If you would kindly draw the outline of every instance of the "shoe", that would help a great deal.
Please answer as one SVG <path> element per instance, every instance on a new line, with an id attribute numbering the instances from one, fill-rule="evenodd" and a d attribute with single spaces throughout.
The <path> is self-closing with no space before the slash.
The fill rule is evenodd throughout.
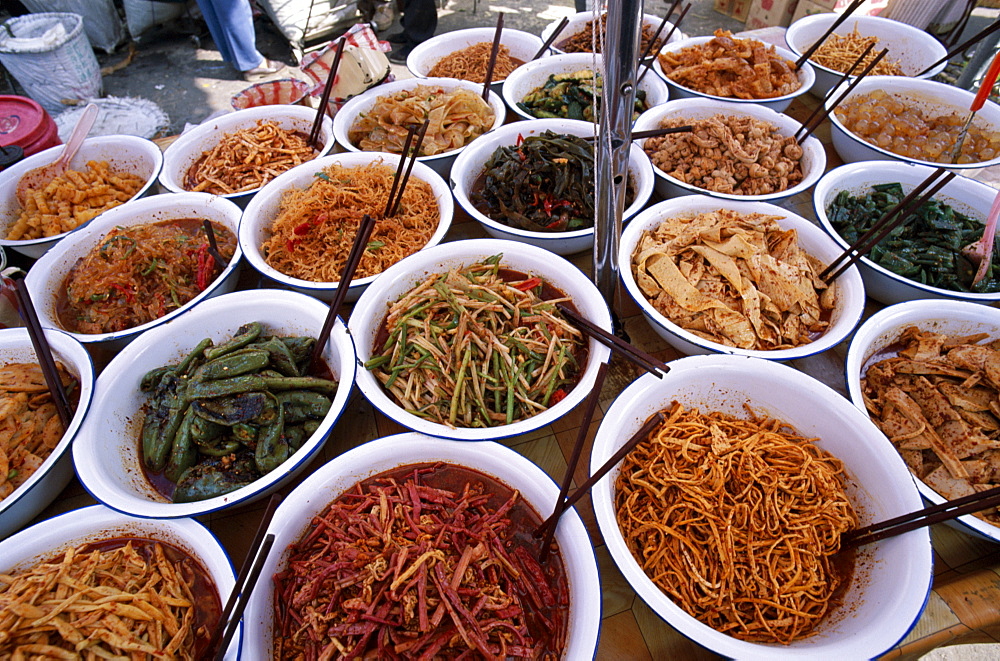
<path id="1" fill-rule="evenodd" d="M 253 69 L 243 72 L 244 79 L 249 82 L 253 82 L 275 74 L 281 71 L 285 68 L 285 64 L 265 58 L 261 65 Z"/>
<path id="2" fill-rule="evenodd" d="M 396 44 L 403 44 L 407 42 L 405 36 L 402 32 L 399 32 L 388 35 L 385 40 L 391 43 Z"/>
<path id="3" fill-rule="evenodd" d="M 389 61 L 394 64 L 405 65 L 407 61 L 407 58 L 412 49 L 411 47 L 403 46 L 392 51 L 388 56 Z"/>

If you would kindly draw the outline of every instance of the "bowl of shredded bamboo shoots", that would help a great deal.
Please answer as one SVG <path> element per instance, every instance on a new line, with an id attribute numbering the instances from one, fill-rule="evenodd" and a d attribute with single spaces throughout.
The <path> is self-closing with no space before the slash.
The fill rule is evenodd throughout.
<path id="1" fill-rule="evenodd" d="M 164 150 L 164 165 L 159 179 L 160 185 L 172 192 L 206 192 L 224 197 L 244 207 L 261 188 L 280 174 L 300 164 L 331 152 L 335 144 L 331 118 L 323 117 L 317 145 L 308 145 L 308 138 L 316 116 L 314 108 L 286 104 L 254 107 L 228 113 L 207 121 L 183 133 Z"/>
<path id="2" fill-rule="evenodd" d="M 874 46 L 856 72 L 862 70 L 883 48 L 889 51 L 870 75 L 893 75 L 932 79 L 948 65 L 945 60 L 925 73 L 925 69 L 945 56 L 947 51 L 943 44 L 928 32 L 902 22 L 878 16 L 852 16 L 837 27 L 808 60 L 815 71 L 815 81 L 809 91 L 820 98 L 834 87 L 870 44 Z M 785 32 L 785 43 L 796 56 L 800 56 L 826 33 L 833 21 L 840 17 L 835 13 L 823 13 L 805 16 L 792 23 Z"/>
<path id="3" fill-rule="evenodd" d="M 483 84 L 496 29 L 483 27 L 458 30 L 437 35 L 415 46 L 407 58 L 407 67 L 412 74 L 419 78 L 437 77 L 452 78 Z M 491 78 L 491 89 L 499 94 L 507 76 L 518 67 L 531 60 L 543 45 L 542 39 L 536 35 L 516 29 L 503 29 L 501 39 Z"/>
<path id="4" fill-rule="evenodd" d="M 599 365 L 609 354 L 607 347 L 585 337 L 556 306 L 561 303 L 574 307 L 576 312 L 602 328 L 610 328 L 610 312 L 593 283 L 570 262 L 542 248 L 520 242 L 492 239 L 473 239 L 439 245 L 412 255 L 385 271 L 364 292 L 352 311 L 349 327 L 357 349 L 360 368 L 356 379 L 362 392 L 375 407 L 404 426 L 428 435 L 465 441 L 494 440 L 533 431 L 565 415 L 588 395 Z"/>
<path id="5" fill-rule="evenodd" d="M 828 284 L 818 276 L 844 250 L 816 225 L 798 215 L 768 203 L 723 201 L 701 196 L 686 196 L 659 203 L 636 215 L 623 231 L 618 254 L 624 288 L 640 307 L 651 327 L 670 344 L 685 354 L 724 353 L 783 361 L 806 357 L 829 350 L 845 340 L 860 321 L 866 300 L 863 282 L 855 265 Z"/>
<path id="6" fill-rule="evenodd" d="M 417 160 L 447 178 L 456 156 L 469 144 L 480 136 L 502 125 L 506 116 L 506 107 L 499 94 L 491 90 L 486 101 L 482 97 L 483 85 L 453 78 L 408 78 L 374 87 L 348 101 L 333 120 L 334 136 L 341 147 L 348 151 L 401 153 L 410 129 L 419 130 L 425 119 L 430 120 Z"/>
<path id="7" fill-rule="evenodd" d="M 246 208 L 240 224 L 239 238 L 242 249 L 253 268 L 266 278 L 282 286 L 328 301 L 334 298 L 360 222 L 366 213 L 376 220 L 376 226 L 348 289 L 347 300 L 354 301 L 385 270 L 407 256 L 440 243 L 451 225 L 454 213 L 453 197 L 444 179 L 423 162 L 415 162 L 396 211 L 391 217 L 385 211 L 400 157 L 394 154 L 371 152 L 350 152 L 330 155 L 289 171 L 265 187 Z"/>
<path id="8" fill-rule="evenodd" d="M 691 356 L 673 362 L 667 376 L 644 375 L 627 387 L 603 417 L 590 455 L 592 474 L 649 421 L 653 429 L 591 490 L 598 524 L 614 561 L 632 587 L 658 616 L 691 640 L 729 659 L 878 658 L 907 634 L 923 610 L 932 580 L 932 551 L 927 528 L 846 551 L 841 545 L 842 533 L 922 508 L 921 498 L 902 460 L 879 429 L 835 390 L 789 366 L 748 356 Z"/>
<path id="9" fill-rule="evenodd" d="M 110 135 L 86 138 L 65 172 L 40 189 L 31 191 L 25 207 L 20 204 L 15 194 L 18 183 L 24 174 L 35 168 L 51 164 L 59 158 L 64 146 L 59 145 L 21 160 L 0 172 L 0 245 L 34 259 L 38 258 L 72 232 L 108 210 L 157 192 L 156 184 L 164 163 L 163 153 L 158 145 L 148 139 L 127 135 Z"/>
<path id="10" fill-rule="evenodd" d="M 0 460 L 0 540 L 12 534 L 32 519 L 55 499 L 73 476 L 70 452 L 71 443 L 90 409 L 93 393 L 95 373 L 91 359 L 82 345 L 67 334 L 53 329 L 45 331 L 70 403 L 72 417 L 68 428 L 64 428 L 58 416 L 26 328 L 6 329 L 0 335 Z"/>
<path id="11" fill-rule="evenodd" d="M 203 525 L 193 519 L 132 518 L 99 504 L 78 509 L 42 521 L 0 543 L 0 573 L 5 576 L 0 592 L 0 657 L 7 658 L 126 658 L 166 658 L 188 661 L 215 657 L 209 648 L 213 633 L 219 625 L 223 606 L 235 583 L 235 569 L 218 539 Z M 242 624 L 221 659 L 238 660 L 242 644 Z"/>

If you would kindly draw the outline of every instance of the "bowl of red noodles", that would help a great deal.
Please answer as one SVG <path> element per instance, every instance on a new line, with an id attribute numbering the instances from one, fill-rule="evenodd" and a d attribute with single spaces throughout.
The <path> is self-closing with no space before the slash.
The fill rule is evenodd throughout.
<path id="1" fill-rule="evenodd" d="M 236 239 L 241 210 L 232 201 L 204 193 L 183 193 L 148 197 L 111 210 L 63 240 L 35 263 L 25 279 L 43 326 L 65 330 L 91 350 L 102 353 L 94 358 L 100 363 L 146 331 L 182 315 L 202 301 L 235 288 L 242 254 Z M 213 259 L 203 221 L 210 220 L 224 266 Z"/>
<path id="2" fill-rule="evenodd" d="M 592 489 L 592 497 L 600 530 L 614 561 L 632 587 L 655 613 L 686 637 L 729 659 L 875 659 L 895 646 L 916 623 L 928 598 L 932 577 L 932 548 L 926 527 L 844 552 L 840 543 L 843 532 L 922 508 L 915 483 L 894 447 L 865 414 L 834 390 L 790 366 L 750 357 L 717 355 L 687 357 L 673 362 L 666 377 L 642 376 L 623 391 L 602 420 L 592 449 L 591 473 L 601 466 L 652 417 L 664 412 L 641 442 Z"/>
<path id="3" fill-rule="evenodd" d="M 391 596 L 377 585 L 360 598 L 379 613 L 393 605 L 393 599 L 413 601 L 413 614 L 381 619 L 402 623 L 392 626 L 367 626 L 363 616 L 346 617 L 339 598 L 330 599 L 329 627 L 338 632 L 346 648 L 375 649 L 384 634 L 408 658 L 416 658 L 438 640 L 450 659 L 462 649 L 499 654 L 501 633 L 509 642 L 506 657 L 530 657 L 533 642 L 552 654 L 551 658 L 591 659 L 596 652 L 601 612 L 600 583 L 593 549 L 578 513 L 571 509 L 562 516 L 554 538 L 558 548 L 545 563 L 537 563 L 537 542 L 532 535 L 535 518 L 520 519 L 522 512 L 513 509 L 480 538 L 488 542 L 500 536 L 510 563 L 521 574 L 532 577 L 527 593 L 537 587 L 543 614 L 563 636 L 540 636 L 538 631 L 545 631 L 529 598 L 518 607 L 498 610 L 474 609 L 485 582 L 499 592 L 509 590 L 506 578 L 492 581 L 494 570 L 488 568 L 493 551 L 479 548 L 479 540 L 458 532 L 436 542 L 395 540 L 370 551 L 381 559 L 404 557 L 405 572 L 395 573 L 391 567 L 383 579 L 394 584 Z M 427 518 L 450 520 L 465 483 L 486 484 L 489 501 L 482 507 L 489 512 L 508 498 L 511 489 L 518 491 L 518 507 L 525 503 L 540 519 L 548 516 L 559 493 L 558 485 L 532 462 L 509 448 L 490 442 L 471 444 L 432 438 L 411 432 L 374 440 L 341 455 L 321 467 L 288 495 L 276 512 L 267 531 L 276 537 L 244 616 L 247 640 L 245 659 L 292 658 L 305 644 L 292 619 L 312 610 L 308 600 L 297 599 L 291 608 L 279 593 L 314 589 L 328 596 L 336 579 L 318 575 L 314 568 L 328 566 L 327 575 L 345 576 L 315 552 L 312 542 L 299 542 L 305 537 L 326 541 L 317 525 L 320 516 L 333 517 L 343 508 L 329 509 L 349 498 L 353 508 L 367 506 L 358 497 L 355 485 L 381 473 L 408 467 L 399 480 L 403 484 L 449 478 L 445 471 L 453 471 L 455 481 L 439 483 L 434 504 L 424 499 L 421 509 Z M 449 585 L 450 612 L 436 616 L 417 593 L 435 597 L 438 585 Z M 462 529 L 481 528 L 484 515 L 471 507 Z M 351 553 L 350 532 L 331 548 Z M 468 567 L 467 578 L 453 577 L 455 560 Z M 409 495 L 396 514 L 411 513 L 412 501 Z M 468 638 L 456 634 L 455 619 L 462 622 Z M 411 477 L 414 464 L 428 469 L 417 478 Z M 475 612 L 472 623 L 460 618 L 457 612 Z M 330 640 L 317 640 L 311 649 L 318 650 Z M 343 595 L 357 591 L 357 586 L 344 588 Z M 540 566 L 546 580 L 535 580 Z M 360 641 L 369 628 L 374 630 L 365 642 Z M 419 627 L 424 617 L 433 626 Z M 535 620 L 525 627 L 518 626 L 531 617 Z"/>

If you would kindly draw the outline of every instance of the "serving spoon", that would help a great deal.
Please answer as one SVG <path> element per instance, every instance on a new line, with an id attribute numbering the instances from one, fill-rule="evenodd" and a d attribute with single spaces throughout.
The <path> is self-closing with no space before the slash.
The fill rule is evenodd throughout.
<path id="1" fill-rule="evenodd" d="M 30 195 L 30 191 L 42 188 L 51 181 L 65 172 L 70 162 L 76 154 L 97 118 L 98 108 L 96 104 L 89 104 L 84 110 L 64 148 L 57 160 L 49 164 L 34 168 L 26 172 L 18 182 L 15 193 L 18 201 L 25 208 Z"/>
<path id="2" fill-rule="evenodd" d="M 974 264 L 979 265 L 972 282 L 973 286 L 982 281 L 990 269 L 998 219 L 1000 215 L 1000 191 L 998 191 L 987 218 L 982 237 L 977 241 L 968 245 L 961 250 L 961 254 L 967 258 Z"/>

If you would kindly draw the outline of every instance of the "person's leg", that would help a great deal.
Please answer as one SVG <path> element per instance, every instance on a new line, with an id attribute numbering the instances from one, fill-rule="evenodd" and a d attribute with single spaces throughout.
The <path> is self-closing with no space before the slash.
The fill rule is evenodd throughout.
<path id="1" fill-rule="evenodd" d="M 437 11 L 436 0 L 407 0 L 404 10 L 404 14 L 401 23 L 403 27 L 403 34 L 406 39 L 406 46 L 410 48 L 429 39 L 434 35 L 437 25 Z"/>
<path id="2" fill-rule="evenodd" d="M 248 0 L 197 0 L 214 42 L 225 60 L 240 71 L 248 71 L 267 63 L 255 45 L 256 39 L 251 8 Z"/>

